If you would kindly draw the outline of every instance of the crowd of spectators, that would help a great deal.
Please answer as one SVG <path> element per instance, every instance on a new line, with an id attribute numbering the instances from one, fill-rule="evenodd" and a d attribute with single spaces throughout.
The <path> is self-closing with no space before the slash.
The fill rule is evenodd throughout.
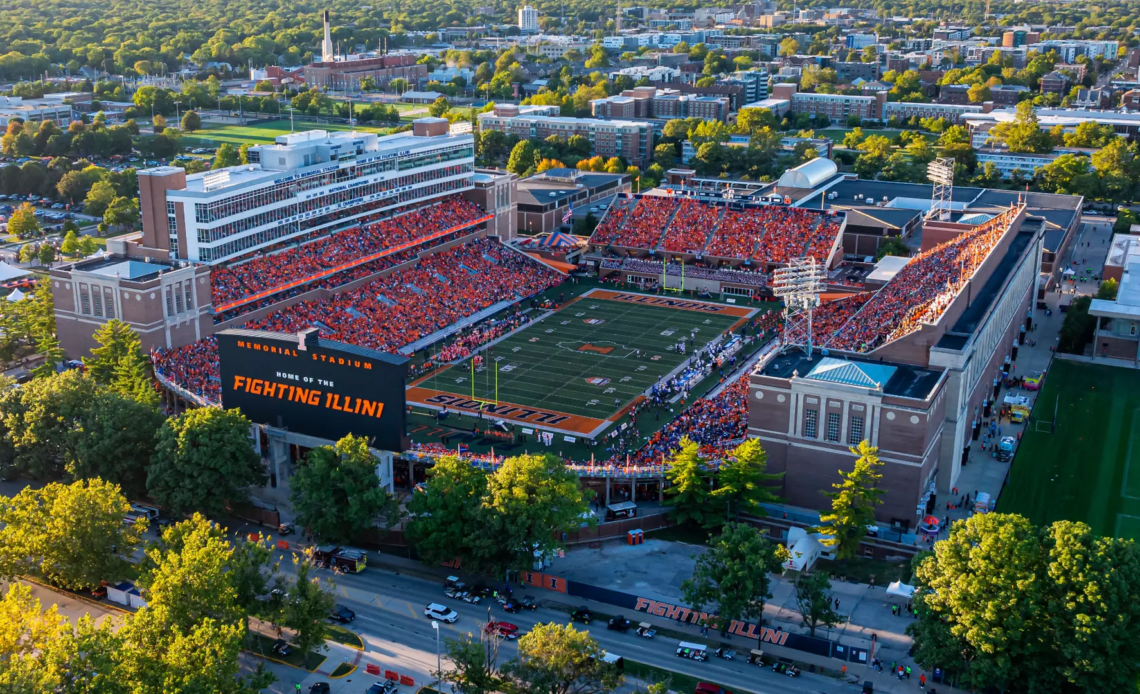
<path id="1" fill-rule="evenodd" d="M 381 220 L 367 226 L 342 230 L 317 239 L 293 244 L 279 250 L 274 250 L 235 265 L 214 268 L 211 274 L 212 299 L 215 306 L 223 305 L 256 293 L 282 286 L 313 275 L 477 219 L 483 214 L 477 205 L 456 196 L 399 216 Z M 386 265 L 372 266 L 370 262 L 366 274 L 382 269 Z"/>
<path id="2" fill-rule="evenodd" d="M 478 348 L 502 336 L 531 321 L 530 317 L 517 311 L 504 319 L 495 319 L 483 324 L 474 326 L 468 331 L 462 333 L 452 341 L 444 346 L 435 354 L 413 369 L 413 375 L 426 373 L 442 365 L 465 358 Z"/>
<path id="3" fill-rule="evenodd" d="M 313 326 L 319 327 L 321 337 L 389 353 L 501 301 L 512 301 L 528 297 L 557 284 L 563 278 L 554 271 L 490 239 L 481 239 L 425 258 L 412 268 L 400 270 L 355 289 L 326 299 L 303 302 L 270 314 L 266 319 L 246 323 L 245 328 L 291 333 Z M 156 372 L 182 388 L 214 402 L 220 401 L 216 339 L 210 337 L 173 350 L 159 349 L 152 354 Z M 509 320 L 499 328 L 474 331 L 452 349 L 456 353 L 495 338 L 497 331 L 511 330 Z"/>
<path id="4" fill-rule="evenodd" d="M 151 352 L 154 371 L 175 385 L 210 402 L 217 403 L 221 402 L 217 342 L 212 335 L 190 344 L 173 349 L 159 348 Z"/>
<path id="5" fill-rule="evenodd" d="M 725 212 L 706 249 L 706 255 L 711 256 L 733 258 L 749 258 L 753 257 L 757 241 L 764 231 L 752 209 L 741 211 L 729 209 Z"/>
<path id="6" fill-rule="evenodd" d="M 704 204 L 692 199 L 683 199 L 665 233 L 661 248 L 667 251 L 699 254 L 703 249 L 712 230 L 716 228 L 723 207 Z"/>
<path id="7" fill-rule="evenodd" d="M 472 243 L 424 258 L 414 266 L 377 279 L 357 289 L 324 299 L 301 302 L 248 324 L 248 328 L 290 333 L 312 326 L 319 327 L 322 337 L 376 350 L 393 352 L 430 334 L 501 301 L 513 301 L 531 296 L 558 283 L 562 276 L 493 240 L 481 239 Z"/>
<path id="8" fill-rule="evenodd" d="M 828 302 L 816 307 L 812 314 L 812 333 L 825 340 L 842 328 L 852 316 L 856 313 L 873 297 L 872 293 L 862 292 Z M 793 319 L 799 316 L 794 314 Z"/>
<path id="9" fill-rule="evenodd" d="M 856 352 L 867 352 L 916 330 L 923 324 L 935 322 L 997 244 L 1017 212 L 1014 207 L 987 222 L 946 242 L 915 256 L 852 317 L 839 331 L 823 342 L 824 347 Z"/>
<path id="10" fill-rule="evenodd" d="M 671 216 L 678 209 L 680 202 L 678 198 L 657 196 L 645 196 L 639 200 L 614 238 L 610 243 L 615 246 L 652 249 L 656 247 Z"/>
<path id="11" fill-rule="evenodd" d="M 754 257 L 764 263 L 773 263 L 782 264 L 806 254 L 810 245 L 816 247 L 820 245 L 816 232 L 822 220 L 819 212 L 796 208 L 772 206 L 748 210 L 757 218 L 756 224 L 764 229 Z M 839 230 L 837 225 L 830 237 L 832 242 Z M 818 260 L 826 260 L 826 253 L 822 256 L 816 256 Z"/>
<path id="12" fill-rule="evenodd" d="M 595 229 L 590 238 L 590 243 L 605 244 L 612 243 L 617 236 L 627 217 L 636 202 L 619 197 L 614 200 L 605 216 Z"/>

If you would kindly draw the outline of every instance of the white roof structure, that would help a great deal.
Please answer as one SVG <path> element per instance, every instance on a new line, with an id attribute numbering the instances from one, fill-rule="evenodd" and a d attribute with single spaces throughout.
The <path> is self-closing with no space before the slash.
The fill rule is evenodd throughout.
<path id="1" fill-rule="evenodd" d="M 1093 299 L 1088 312 L 1093 315 L 1136 321 L 1140 319 L 1140 237 L 1119 235 L 1115 238 L 1106 265 L 1123 266 L 1123 271 L 1115 300 Z"/>
<path id="2" fill-rule="evenodd" d="M 823 357 L 804 378 L 859 387 L 875 390 L 881 390 L 898 369 L 896 367 L 880 364 L 856 362 L 830 357 Z"/>
<path id="3" fill-rule="evenodd" d="M 803 188 L 815 188 L 836 175 L 838 171 L 837 166 L 834 161 L 823 157 L 819 157 L 785 172 L 780 178 L 777 187 Z"/>
<path id="4" fill-rule="evenodd" d="M 3 282 L 33 274 L 29 271 L 13 267 L 5 262 L 0 261 L 0 282 Z"/>
<path id="5" fill-rule="evenodd" d="M 25 298 L 26 294 L 19 289 L 15 289 L 15 290 L 6 296 L 7 301 L 12 302 L 17 302 Z"/>
<path id="6" fill-rule="evenodd" d="M 891 582 L 886 590 L 887 594 L 906 598 L 908 600 L 913 598 L 915 591 L 914 587 L 908 584 L 904 584 L 900 581 Z"/>
<path id="7" fill-rule="evenodd" d="M 876 263 L 872 272 L 868 274 L 865 281 L 870 282 L 880 282 L 885 283 L 889 281 L 909 263 L 911 258 L 907 257 L 886 255 Z"/>

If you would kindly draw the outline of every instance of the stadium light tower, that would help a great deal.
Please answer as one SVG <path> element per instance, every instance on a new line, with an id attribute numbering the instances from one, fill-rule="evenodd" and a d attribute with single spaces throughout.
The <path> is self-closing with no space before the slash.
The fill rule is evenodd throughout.
<path id="1" fill-rule="evenodd" d="M 773 293 L 785 301 L 785 322 L 784 339 L 785 343 L 796 343 L 801 341 L 806 344 L 808 359 L 812 357 L 812 313 L 814 308 L 820 304 L 819 296 L 823 291 L 826 274 L 824 266 L 818 263 L 814 257 L 793 258 L 786 267 L 776 269 L 773 274 Z"/>
<path id="2" fill-rule="evenodd" d="M 924 219 L 948 220 L 950 217 L 955 159 L 948 156 L 936 159 L 928 164 L 927 171 L 928 178 L 933 184 L 931 208 Z"/>

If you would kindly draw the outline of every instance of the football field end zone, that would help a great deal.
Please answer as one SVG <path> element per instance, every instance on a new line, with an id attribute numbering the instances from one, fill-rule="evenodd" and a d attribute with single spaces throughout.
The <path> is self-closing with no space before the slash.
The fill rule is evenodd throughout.
<path id="1" fill-rule="evenodd" d="M 759 309 L 736 306 L 698 300 L 683 299 L 628 291 L 619 291 L 595 288 L 577 297 L 575 301 L 591 298 L 681 310 L 691 311 L 713 315 L 732 316 L 743 318 L 749 318 L 759 313 Z M 568 302 L 562 308 L 572 302 Z"/>
<path id="2" fill-rule="evenodd" d="M 614 420 L 589 418 L 535 407 L 528 407 L 503 401 L 491 407 L 483 407 L 481 401 L 447 392 L 414 386 L 407 389 L 406 403 L 438 411 L 445 408 L 475 417 L 482 410 L 488 420 L 501 419 L 520 426 L 525 426 L 568 435 L 595 438 Z"/>

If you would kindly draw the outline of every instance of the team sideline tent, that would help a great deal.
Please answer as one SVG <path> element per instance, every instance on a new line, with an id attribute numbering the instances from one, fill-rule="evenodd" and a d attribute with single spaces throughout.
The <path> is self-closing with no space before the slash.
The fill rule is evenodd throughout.
<path id="1" fill-rule="evenodd" d="M 886 594 L 902 597 L 908 599 L 908 600 L 913 598 L 915 590 L 913 586 L 906 584 L 904 584 L 900 581 L 891 582 L 886 590 Z"/>
<path id="2" fill-rule="evenodd" d="M 18 278 L 27 276 L 33 274 L 29 271 L 23 270 L 14 267 L 0 260 L 0 282 L 6 282 Z"/>

